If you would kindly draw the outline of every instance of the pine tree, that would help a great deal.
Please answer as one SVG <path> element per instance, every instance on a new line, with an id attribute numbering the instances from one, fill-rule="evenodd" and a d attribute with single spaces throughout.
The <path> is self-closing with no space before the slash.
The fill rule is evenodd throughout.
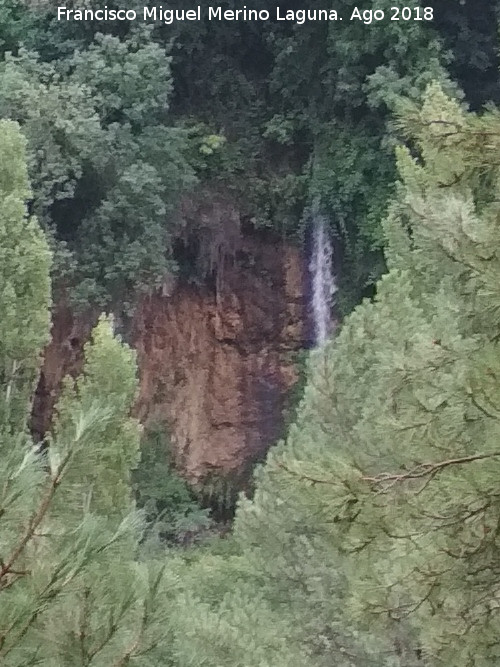
<path id="1" fill-rule="evenodd" d="M 26 413 L 36 380 L 40 362 L 40 353 L 49 336 L 50 283 L 49 278 L 50 256 L 44 236 L 34 220 L 28 218 L 25 213 L 24 202 L 30 196 L 26 166 L 24 160 L 25 143 L 14 122 L 0 121 L 0 197 L 1 201 L 0 216 L 0 333 L 0 429 L 3 437 L 22 431 L 25 425 Z"/>
<path id="2" fill-rule="evenodd" d="M 168 591 L 162 563 L 139 560 L 140 518 L 134 510 L 129 482 L 130 470 L 137 462 L 140 430 L 129 414 L 137 385 L 132 352 L 113 337 L 111 321 L 102 317 L 87 348 L 83 375 L 75 382 L 68 380 L 60 401 L 54 432 L 45 455 L 32 445 L 27 434 L 30 405 L 44 344 L 48 341 L 50 293 L 50 254 L 41 230 L 25 214 L 25 199 L 29 196 L 23 141 L 16 123 L 2 122 L 0 129 L 0 297 L 2 320 L 0 327 L 1 398 L 0 431 L 0 662 L 7 667 L 50 666 L 169 665 L 168 647 L 159 644 L 166 627 Z"/>
<path id="3" fill-rule="evenodd" d="M 498 345 L 500 327 L 499 190 L 500 117 L 494 111 L 474 116 L 446 97 L 437 85 L 430 85 L 422 105 L 406 104 L 400 127 L 407 134 L 411 148 L 398 148 L 399 181 L 385 226 L 389 272 L 378 282 L 376 299 L 362 303 L 345 322 L 337 338 L 311 356 L 308 384 L 296 424 L 291 428 L 286 442 L 273 449 L 257 476 L 255 498 L 241 501 L 234 529 L 240 556 L 234 592 L 227 591 L 216 610 L 233 609 L 232 631 L 242 638 L 246 632 L 242 608 L 249 614 L 261 607 L 292 654 L 310 665 L 413 667 L 497 665 L 500 657 L 498 609 L 499 520 L 498 479 L 500 472 L 500 357 Z M 208 657 L 208 664 L 218 665 L 217 658 Z M 250 656 L 240 664 L 254 664 Z"/>
<path id="4" fill-rule="evenodd" d="M 140 427 L 137 421 L 129 416 L 137 388 L 135 357 L 134 352 L 126 346 L 117 344 L 113 336 L 112 322 L 103 315 L 94 330 L 92 340 L 85 347 L 85 372 L 75 381 L 67 377 L 64 389 L 57 406 L 57 416 L 54 428 L 55 443 L 71 441 L 71 435 L 74 429 L 75 407 L 83 413 L 90 412 L 97 405 L 106 405 L 110 415 L 93 434 L 92 447 L 87 451 L 79 450 L 73 453 L 71 470 L 66 477 L 66 490 L 63 511 L 67 510 L 69 488 L 71 485 L 76 507 L 81 512 L 86 490 L 91 488 L 91 496 L 87 500 L 89 510 L 103 516 L 122 518 L 133 509 L 131 489 L 131 471 L 138 464 Z M 57 444 L 53 444 L 49 451 L 61 457 Z"/>

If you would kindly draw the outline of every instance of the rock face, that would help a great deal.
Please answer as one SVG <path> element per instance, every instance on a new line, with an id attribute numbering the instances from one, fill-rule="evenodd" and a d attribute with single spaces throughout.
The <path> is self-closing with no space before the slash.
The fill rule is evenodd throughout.
<path id="1" fill-rule="evenodd" d="M 304 278 L 300 252 L 290 246 L 256 237 L 242 238 L 241 245 L 231 265 L 224 268 L 224 279 L 211 289 L 186 285 L 177 287 L 171 297 L 156 295 L 145 299 L 137 312 L 134 328 L 134 344 L 137 349 L 141 380 L 136 413 L 144 423 L 165 424 L 169 431 L 177 464 L 189 481 L 196 483 L 210 476 L 244 475 L 252 463 L 262 458 L 283 432 L 282 410 L 287 393 L 297 379 L 292 354 L 303 346 L 304 332 L 303 302 Z"/>
<path id="2" fill-rule="evenodd" d="M 195 484 L 212 477 L 244 476 L 252 464 L 263 457 L 269 448 L 282 434 L 283 425 L 282 412 L 287 394 L 297 379 L 293 354 L 304 346 L 305 332 L 304 300 L 305 270 L 300 250 L 275 239 L 254 233 L 241 237 L 230 258 L 224 262 L 223 272 L 205 284 L 196 285 L 180 280 L 156 294 L 145 297 L 139 304 L 130 330 L 125 335 L 137 350 L 140 379 L 140 388 L 135 410 L 137 415 L 145 425 L 167 429 L 178 468 L 189 481 Z M 54 316 L 53 339 L 46 352 L 44 366 L 33 410 L 33 431 L 40 435 L 47 431 L 54 403 L 62 377 L 69 372 L 77 372 L 81 365 L 81 349 L 96 319 L 95 314 L 76 321 L 67 308 L 61 307 Z"/>
<path id="3" fill-rule="evenodd" d="M 31 423 L 31 429 L 35 439 L 42 439 L 50 428 L 54 406 L 58 396 L 62 380 L 67 375 L 77 375 L 82 368 L 83 354 L 83 345 L 89 338 L 92 328 L 97 323 L 98 312 L 88 313 L 76 318 L 66 303 L 60 303 L 54 312 L 52 320 L 51 341 L 45 350 L 43 364 L 33 404 Z"/>

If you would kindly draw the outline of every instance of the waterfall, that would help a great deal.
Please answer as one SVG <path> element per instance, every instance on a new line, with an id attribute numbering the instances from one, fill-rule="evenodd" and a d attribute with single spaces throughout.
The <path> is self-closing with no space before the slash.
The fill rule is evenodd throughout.
<path id="1" fill-rule="evenodd" d="M 312 219 L 312 253 L 309 268 L 311 276 L 311 297 L 312 301 L 311 306 L 314 329 L 314 338 L 316 346 L 323 346 L 332 330 L 332 314 L 333 298 L 337 289 L 332 269 L 332 260 L 333 250 L 326 218 L 317 212 L 313 212 Z"/>

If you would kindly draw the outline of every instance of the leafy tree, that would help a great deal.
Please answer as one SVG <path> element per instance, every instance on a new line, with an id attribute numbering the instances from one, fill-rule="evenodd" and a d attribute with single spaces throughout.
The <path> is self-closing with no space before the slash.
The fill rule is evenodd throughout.
<path id="1" fill-rule="evenodd" d="M 26 35 L 27 30 L 31 27 L 31 17 L 29 11 L 25 5 L 14 0 L 2 0 L 0 3 L 0 54 L 15 51 L 19 48 L 20 43 Z"/>
<path id="2" fill-rule="evenodd" d="M 497 104 L 500 100 L 498 90 L 499 71 L 498 46 L 498 22 L 500 6 L 496 0 L 444 0 L 435 6 L 435 24 L 446 49 L 452 56 L 448 69 L 453 79 L 457 80 L 472 108 L 479 109 L 488 101 Z"/>
<path id="3" fill-rule="evenodd" d="M 301 26 L 272 20 L 264 24 L 249 22 L 178 26 L 177 47 L 172 51 L 175 92 L 173 100 L 174 111 L 181 117 L 194 116 L 226 137 L 225 159 L 214 178 L 218 186 L 236 193 L 244 217 L 251 218 L 254 224 L 275 228 L 300 240 L 307 222 L 303 209 L 317 199 L 328 216 L 342 256 L 340 271 L 340 309 L 348 313 L 384 269 L 381 251 L 383 236 L 380 226 L 396 175 L 393 156 L 394 130 L 388 127 L 389 114 L 403 95 L 417 99 L 432 79 L 446 80 L 445 65 L 447 61 L 433 23 L 385 21 L 374 29 L 358 21 L 335 23 L 310 21 Z M 352 15 L 353 2 L 309 2 L 308 9 L 336 9 L 344 17 Z M 369 2 L 365 9 L 383 9 L 389 17 L 394 2 Z M 280 12 L 301 8 L 301 4 L 293 0 L 280 4 Z M 166 28 L 157 32 L 157 39 L 171 38 L 172 31 Z M 261 0 L 254 7 L 269 10 L 269 3 Z M 225 5 L 232 10 L 241 6 L 232 0 Z M 193 3 L 182 0 L 176 4 L 185 8 Z"/>
<path id="4" fill-rule="evenodd" d="M 117 297 L 126 302 L 134 289 L 157 286 L 174 267 L 172 260 L 172 237 L 177 225 L 174 214 L 182 193 L 192 181 L 192 171 L 185 158 L 186 134 L 168 122 L 168 99 L 171 87 L 169 58 L 164 49 L 151 41 L 148 31 L 138 31 L 126 39 L 97 33 L 88 48 L 47 64 L 37 54 L 20 49 L 18 56 L 7 55 L 0 67 L 2 90 L 0 97 L 0 115 L 20 122 L 28 139 L 28 163 L 34 191 L 32 208 L 50 234 L 56 254 L 55 272 L 64 287 L 73 287 L 70 294 L 76 302 L 86 303 L 90 300 L 102 305 Z"/>

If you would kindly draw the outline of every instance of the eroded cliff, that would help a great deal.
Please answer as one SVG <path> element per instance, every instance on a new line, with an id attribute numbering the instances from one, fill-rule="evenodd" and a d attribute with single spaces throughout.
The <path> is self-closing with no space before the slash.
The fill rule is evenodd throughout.
<path id="1" fill-rule="evenodd" d="M 177 464 L 190 481 L 195 482 L 211 474 L 243 473 L 254 460 L 260 459 L 282 433 L 282 410 L 286 394 L 297 379 L 293 354 L 303 346 L 303 269 L 299 251 L 283 244 L 245 237 L 231 266 L 225 266 L 224 279 L 217 287 L 178 286 L 171 297 L 157 295 L 144 299 L 136 315 L 133 340 L 137 350 L 141 381 L 136 411 L 143 422 L 164 423 L 170 431 Z"/>
<path id="2" fill-rule="evenodd" d="M 283 432 L 282 412 L 287 395 L 296 380 L 295 353 L 304 346 L 305 331 L 304 302 L 305 269 L 300 250 L 268 235 L 253 233 L 239 236 L 232 249 L 206 281 L 196 284 L 180 279 L 156 293 L 141 299 L 125 336 L 137 350 L 140 380 L 136 411 L 144 425 L 167 429 L 177 467 L 188 480 L 195 484 L 212 477 L 245 476 L 252 464 L 261 458 Z M 94 315 L 75 319 L 67 307 L 60 307 L 54 317 L 52 341 L 46 351 L 43 370 L 34 408 L 33 429 L 40 435 L 47 430 L 61 378 L 68 372 L 78 372 L 81 361 L 81 350 L 94 322 Z"/>

